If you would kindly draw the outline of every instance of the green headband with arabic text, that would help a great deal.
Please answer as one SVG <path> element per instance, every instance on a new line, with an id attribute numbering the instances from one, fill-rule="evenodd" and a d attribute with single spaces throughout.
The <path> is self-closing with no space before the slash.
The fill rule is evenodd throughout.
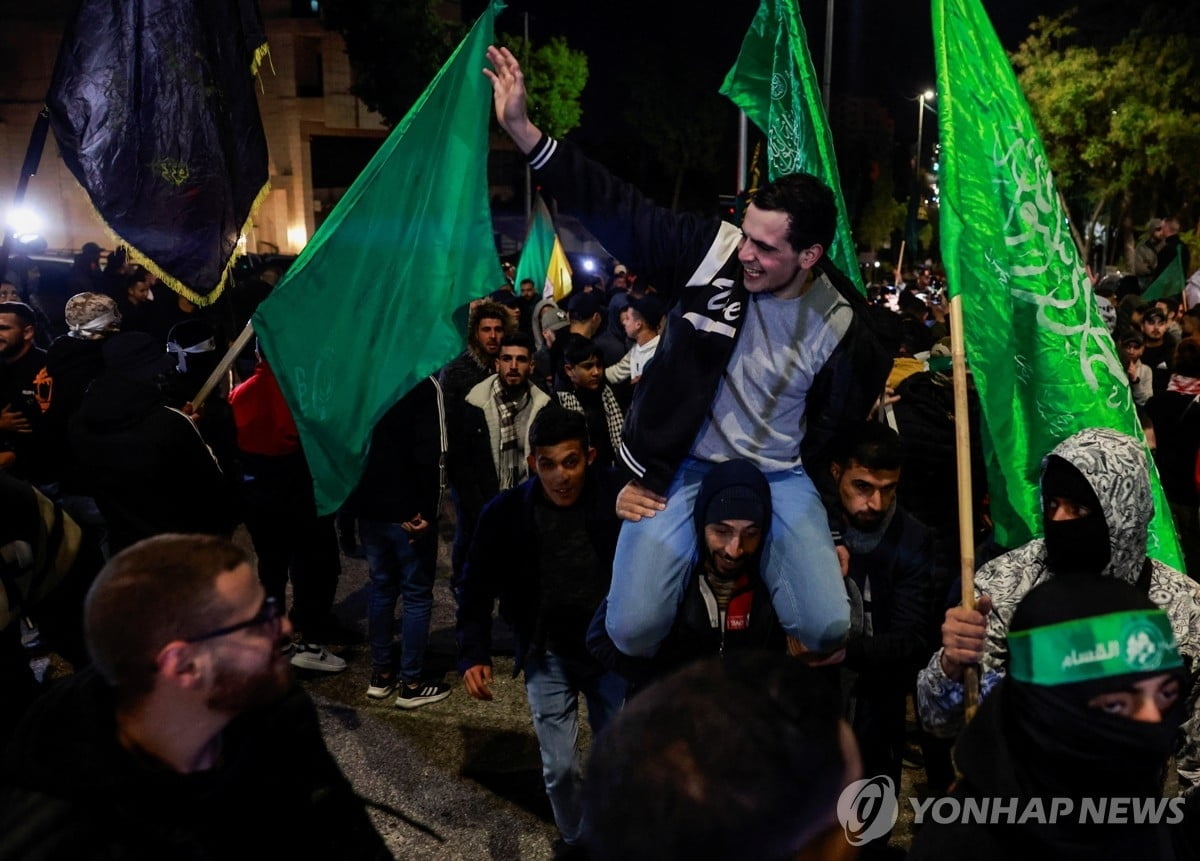
<path id="1" fill-rule="evenodd" d="M 1009 674 L 1018 681 L 1044 686 L 1054 686 L 1137 673 L 1166 672 L 1183 667 L 1167 614 L 1161 610 L 1132 610 L 1072 620 L 1037 628 L 1008 632 Z"/>

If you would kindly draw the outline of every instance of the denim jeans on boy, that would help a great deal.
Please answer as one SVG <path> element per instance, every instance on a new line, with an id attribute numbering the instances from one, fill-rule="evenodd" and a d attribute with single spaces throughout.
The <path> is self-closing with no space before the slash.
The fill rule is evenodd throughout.
<path id="1" fill-rule="evenodd" d="M 614 560 L 613 577 L 608 598 L 607 630 L 615 645 L 629 656 L 652 656 L 671 628 L 697 554 L 698 540 L 692 515 L 701 480 L 715 463 L 689 458 L 684 461 L 668 489 L 666 509 L 649 518 L 622 524 Z M 827 512 L 813 484 L 802 468 L 765 474 L 771 490 L 772 520 L 763 552 L 761 574 L 770 591 L 772 603 L 784 630 L 816 652 L 840 646 L 849 629 L 849 603 L 830 533 Z"/>
<path id="2" fill-rule="evenodd" d="M 370 574 L 368 601 L 368 635 L 374 671 L 391 674 L 393 670 L 393 646 L 396 624 L 395 612 L 398 599 L 403 598 L 401 642 L 400 678 L 408 684 L 423 680 L 423 666 L 430 625 L 436 569 L 436 532 L 434 526 L 414 544 L 401 524 L 359 519 L 359 538 L 368 561 Z"/>
<path id="3" fill-rule="evenodd" d="M 582 777 L 577 747 L 579 693 L 586 697 L 589 722 L 593 734 L 599 733 L 623 704 L 626 682 L 614 673 L 602 671 L 594 662 L 564 658 L 547 651 L 540 655 L 530 655 L 524 666 L 526 691 L 541 755 L 544 782 L 557 826 L 564 841 L 571 845 L 580 842 L 585 832 L 582 803 Z"/>

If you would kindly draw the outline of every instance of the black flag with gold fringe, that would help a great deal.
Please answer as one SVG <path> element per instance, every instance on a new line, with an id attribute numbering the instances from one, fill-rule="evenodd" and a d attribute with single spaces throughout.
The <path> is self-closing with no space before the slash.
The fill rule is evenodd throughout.
<path id="1" fill-rule="evenodd" d="M 86 190 L 97 213 L 114 236 L 169 287 L 200 306 L 216 300 L 229 277 L 239 237 L 268 189 L 267 146 L 254 90 L 258 65 L 268 49 L 256 0 L 85 0 L 65 33 L 47 100 L 51 126 L 66 165 Z"/>

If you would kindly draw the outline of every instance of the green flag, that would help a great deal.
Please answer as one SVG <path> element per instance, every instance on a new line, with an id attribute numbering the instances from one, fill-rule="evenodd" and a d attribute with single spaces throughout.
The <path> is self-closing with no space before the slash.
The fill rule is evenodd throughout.
<path id="1" fill-rule="evenodd" d="M 323 514 L 337 509 L 359 481 L 374 424 L 398 398 L 462 349 L 464 333 L 451 318 L 468 300 L 488 292 L 503 281 L 490 217 L 486 171 L 492 88 L 482 72 L 501 2 L 493 2 L 343 197 L 252 320 L 295 419 L 313 476 L 318 508 Z"/>
<path id="2" fill-rule="evenodd" d="M 518 286 L 525 279 L 532 280 L 543 297 L 553 298 L 557 304 L 572 290 L 571 271 L 560 242 L 556 234 L 552 218 L 543 198 L 538 195 L 524 246 L 517 266 L 516 277 Z"/>
<path id="3" fill-rule="evenodd" d="M 1185 285 L 1185 275 L 1182 262 L 1182 251 L 1180 247 L 1172 261 L 1167 267 L 1146 289 L 1142 295 L 1142 299 L 1147 302 L 1167 296 L 1172 296 L 1182 293 Z"/>
<path id="4" fill-rule="evenodd" d="M 950 293 L 961 296 L 967 353 L 979 392 L 984 420 L 984 448 L 997 542 L 1012 547 L 1029 541 L 1042 528 L 1038 482 L 1040 459 L 1067 436 L 1087 427 L 1108 427 L 1141 439 L 1143 435 L 1132 404 L 1127 377 L 1096 303 L 1061 206 L 1044 148 L 1010 64 L 979 0 L 932 0 L 942 158 L 941 241 Z M 1148 553 L 1165 563 L 1180 568 L 1181 554 L 1160 482 L 1150 465 L 1156 515 L 1150 527 Z"/>
<path id="5" fill-rule="evenodd" d="M 835 265 L 852 280 L 860 292 L 865 292 L 842 193 L 832 135 L 823 109 L 815 72 L 796 0 L 763 0 L 743 42 L 742 49 L 720 90 L 768 136 L 768 174 L 771 179 L 790 173 L 806 172 L 817 176 L 834 191 L 838 211 L 837 232 L 832 248 L 827 250 Z"/>

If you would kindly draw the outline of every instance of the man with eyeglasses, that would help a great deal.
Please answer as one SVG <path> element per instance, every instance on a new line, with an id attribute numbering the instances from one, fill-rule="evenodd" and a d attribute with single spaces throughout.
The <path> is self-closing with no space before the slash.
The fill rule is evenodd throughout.
<path id="1" fill-rule="evenodd" d="M 287 652 L 291 626 L 274 599 L 268 598 L 244 551 L 226 540 L 211 536 L 167 534 L 141 541 L 109 560 L 89 591 L 84 610 L 85 638 L 94 666 L 56 685 L 30 709 L 0 762 L 0 858 L 186 858 L 273 857 L 327 859 L 392 857 L 324 743 L 312 701 L 291 681 Z"/>

